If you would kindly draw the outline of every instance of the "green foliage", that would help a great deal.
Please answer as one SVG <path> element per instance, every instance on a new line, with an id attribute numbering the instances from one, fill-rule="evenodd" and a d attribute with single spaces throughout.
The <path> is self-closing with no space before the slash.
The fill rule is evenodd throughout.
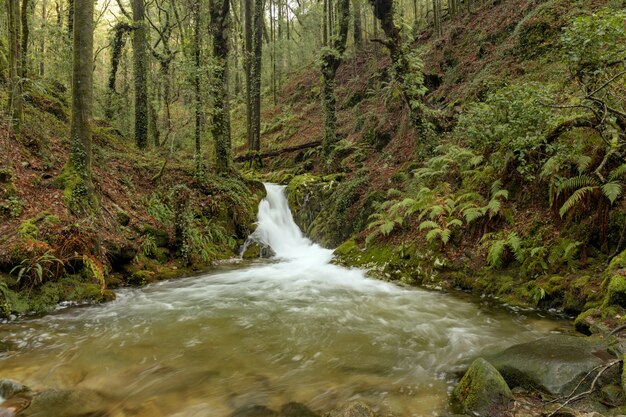
<path id="1" fill-rule="evenodd" d="M 141 245 L 142 253 L 146 256 L 150 256 L 156 253 L 157 247 L 156 239 L 154 235 L 152 234 L 149 234 L 145 235 L 144 239 Z"/>
<path id="2" fill-rule="evenodd" d="M 610 172 L 608 179 L 603 182 L 599 177 L 590 175 L 581 175 L 563 180 L 558 186 L 557 193 L 557 197 L 569 191 L 571 194 L 561 207 L 559 211 L 560 216 L 563 217 L 574 208 L 581 205 L 587 198 L 595 194 L 608 200 L 612 204 L 617 200 L 622 197 L 623 191 L 623 182 L 620 177 L 624 175 L 624 164 Z"/>
<path id="3" fill-rule="evenodd" d="M 556 123 L 557 117 L 552 109 L 536 104 L 541 100 L 550 95 L 550 91 L 547 86 L 537 83 L 526 83 L 528 84 L 511 85 L 489 95 L 484 102 L 471 105 L 459 118 L 459 122 L 454 132 L 455 136 L 482 151 L 491 153 L 496 152 L 500 154 L 497 158 L 492 157 L 491 161 L 499 170 L 504 169 L 508 160 L 515 161 L 514 167 L 526 180 L 531 181 L 535 178 L 540 161 L 537 151 L 549 146 L 545 142 L 545 132 Z"/>
<path id="4" fill-rule="evenodd" d="M 53 254 L 51 250 L 49 250 L 39 256 L 26 258 L 22 260 L 20 264 L 14 267 L 10 272 L 12 274 L 17 272 L 17 281 L 20 285 L 32 287 L 43 284 L 45 280 L 59 275 L 59 269 L 64 268 L 64 263 Z"/>
<path id="5" fill-rule="evenodd" d="M 0 203 L 0 215 L 2 215 L 11 218 L 17 218 L 23 213 L 24 204 L 22 200 L 15 196 L 10 196 Z"/>
<path id="6" fill-rule="evenodd" d="M 156 192 L 151 195 L 147 202 L 146 206 L 148 214 L 155 218 L 156 220 L 165 225 L 172 225 L 174 220 L 174 214 L 170 207 L 166 203 L 166 199 L 160 192 Z"/>
<path id="7" fill-rule="evenodd" d="M 606 68 L 615 63 L 626 59 L 626 50 L 624 46 L 626 42 L 626 27 L 623 23 L 626 19 L 626 10 L 603 9 L 597 13 L 577 17 L 564 30 L 561 36 L 561 42 L 564 55 L 576 72 L 590 75 L 599 68 Z"/>
<path id="8" fill-rule="evenodd" d="M 522 242 L 519 236 L 514 232 L 510 232 L 506 238 L 493 240 L 489 245 L 487 260 L 488 265 L 494 268 L 500 268 L 504 265 L 506 257 L 508 251 L 514 256 L 516 261 L 520 263 L 524 261 L 524 253 L 522 249 Z M 487 241 L 489 240 L 494 236 L 491 234 L 485 234 L 481 240 L 482 241 Z"/>

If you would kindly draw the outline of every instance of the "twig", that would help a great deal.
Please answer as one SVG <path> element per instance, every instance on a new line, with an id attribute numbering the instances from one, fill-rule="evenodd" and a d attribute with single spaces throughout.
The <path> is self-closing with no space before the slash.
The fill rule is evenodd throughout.
<path id="1" fill-rule="evenodd" d="M 602 374 L 610 368 L 616 364 L 620 363 L 622 360 L 615 360 L 610 362 L 600 370 L 593 380 L 590 389 L 575 396 L 571 397 L 562 404 L 555 410 L 546 417 L 552 417 L 559 411 L 563 408 L 570 403 L 579 399 L 587 395 L 592 393 L 595 389 L 597 382 Z"/>

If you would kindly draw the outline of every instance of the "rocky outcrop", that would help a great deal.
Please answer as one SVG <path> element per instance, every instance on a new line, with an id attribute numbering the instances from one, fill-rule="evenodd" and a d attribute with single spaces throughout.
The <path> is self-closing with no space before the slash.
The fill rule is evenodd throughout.
<path id="1" fill-rule="evenodd" d="M 586 375 L 612 358 L 604 342 L 598 338 L 561 335 L 552 335 L 532 342 L 513 346 L 488 359 L 504 378 L 510 387 L 520 387 L 528 389 L 536 389 L 555 396 L 568 396 Z M 578 388 L 582 391 L 588 389 L 591 384 L 591 378 L 586 378 Z"/>
<path id="2" fill-rule="evenodd" d="M 457 401 L 464 413 L 484 417 L 495 417 L 505 415 L 512 405 L 513 396 L 502 375 L 488 362 L 482 358 L 478 358 L 471 365 L 453 392 L 453 400 Z"/>

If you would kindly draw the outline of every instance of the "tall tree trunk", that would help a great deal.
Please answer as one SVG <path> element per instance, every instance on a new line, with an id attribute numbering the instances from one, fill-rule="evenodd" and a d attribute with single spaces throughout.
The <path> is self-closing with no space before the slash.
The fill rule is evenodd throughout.
<path id="1" fill-rule="evenodd" d="M 135 85 L 135 126 L 134 131 L 136 144 L 138 148 L 143 149 L 147 147 L 148 141 L 148 114 L 147 73 L 148 61 L 145 16 L 145 7 L 144 0 L 133 0 L 132 5 L 134 25 L 133 48 L 134 83 Z"/>
<path id="2" fill-rule="evenodd" d="M 362 46 L 362 40 L 361 5 L 360 0 L 353 0 L 354 16 L 354 25 L 353 29 L 354 41 L 355 47 L 360 50 Z"/>
<path id="3" fill-rule="evenodd" d="M 212 117 L 212 134 L 215 148 L 216 166 L 218 173 L 223 174 L 228 173 L 232 164 L 232 157 L 230 131 L 230 112 L 228 100 L 228 61 L 229 43 L 228 39 L 230 0 L 210 0 L 211 29 L 213 48 L 213 55 L 216 61 L 213 72 L 213 79 L 216 84 L 214 97 Z"/>
<path id="4" fill-rule="evenodd" d="M 42 33 L 40 43 L 40 56 L 39 71 L 39 75 L 42 79 L 45 75 L 45 39 L 44 32 L 46 27 L 47 11 L 47 0 L 42 0 L 42 9 L 41 13 L 42 21 L 41 25 Z"/>
<path id="5" fill-rule="evenodd" d="M 253 105 L 252 98 L 252 75 L 251 71 L 252 65 L 253 38 L 252 15 L 252 0 L 242 0 L 244 9 L 244 67 L 245 77 L 246 99 L 246 108 L 247 136 L 248 150 L 253 152 L 254 148 L 252 122 Z"/>
<path id="6" fill-rule="evenodd" d="M 321 62 L 323 113 L 324 111 L 324 134 L 322 144 L 323 155 L 328 157 L 337 140 L 336 135 L 336 111 L 335 80 L 336 72 L 342 61 L 343 53 L 345 52 L 348 32 L 350 15 L 349 10 L 349 0 L 339 0 L 338 9 L 339 31 L 337 37 L 333 39 L 331 48 L 325 48 L 322 53 Z"/>
<path id="7" fill-rule="evenodd" d="M 75 2 L 74 19 L 72 88 L 72 110 L 70 134 L 70 151 L 68 160 L 61 175 L 64 183 L 65 194 L 69 207 L 76 213 L 86 213 L 96 208 L 96 201 L 93 189 L 91 172 L 92 158 L 92 132 L 91 127 L 93 87 L 93 26 L 94 2 L 89 0 Z"/>
<path id="8" fill-rule="evenodd" d="M 73 33 L 74 22 L 75 12 L 74 14 L 75 6 L 75 0 L 68 0 L 68 22 L 67 27 L 68 33 L 68 38 L 72 39 Z"/>
<path id="9" fill-rule="evenodd" d="M 9 67 L 9 81 L 10 83 L 8 105 L 8 112 L 11 118 L 13 128 L 18 134 L 21 129 L 23 119 L 22 78 L 22 71 L 21 45 L 20 41 L 21 33 L 20 3 L 19 0 L 6 0 L 7 7 L 8 21 Z"/>
<path id="10" fill-rule="evenodd" d="M 420 70 L 412 64 L 407 49 L 403 47 L 402 42 L 401 31 L 394 21 L 393 0 L 369 0 L 373 7 L 374 15 L 379 22 L 386 36 L 384 43 L 389 51 L 393 66 L 393 72 L 397 81 L 401 85 L 403 97 L 411 113 L 412 120 L 420 135 L 424 137 L 420 139 L 428 139 L 429 133 L 427 127 L 428 121 L 425 119 L 422 104 L 423 82 L 420 77 L 416 77 L 413 73 Z"/>
<path id="11" fill-rule="evenodd" d="M 201 61 L 200 16 L 200 0 L 194 0 L 192 10 L 194 22 L 193 47 L 194 61 L 194 99 L 195 121 L 195 148 L 196 168 L 199 172 L 202 166 L 201 155 L 201 143 L 202 121 L 202 101 L 201 90 L 200 67 Z"/>
<path id="12" fill-rule="evenodd" d="M 28 71 L 28 55 L 28 50 L 30 31 L 28 23 L 28 18 L 29 0 L 22 0 L 21 11 L 21 53 L 21 72 L 22 82 L 26 79 Z"/>
<path id="13" fill-rule="evenodd" d="M 260 149 L 260 121 L 261 99 L 260 93 L 261 87 L 262 40 L 264 24 L 263 4 L 263 0 L 255 0 L 255 6 L 253 22 L 254 26 L 252 47 L 251 78 L 251 121 L 252 145 L 251 150 L 258 152 Z"/>
<path id="14" fill-rule="evenodd" d="M 132 30 L 132 26 L 124 22 L 120 22 L 113 27 L 113 36 L 111 57 L 110 64 L 110 72 L 108 82 L 107 101 L 105 111 L 105 116 L 108 120 L 112 120 L 114 116 L 114 99 L 116 95 L 116 86 L 117 74 L 125 42 L 125 35 Z"/>

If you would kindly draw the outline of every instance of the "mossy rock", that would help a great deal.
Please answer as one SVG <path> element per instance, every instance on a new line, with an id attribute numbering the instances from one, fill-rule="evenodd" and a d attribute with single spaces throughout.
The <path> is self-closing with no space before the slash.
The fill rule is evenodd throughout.
<path id="1" fill-rule="evenodd" d="M 626 308 L 626 276 L 618 275 L 611 276 L 604 302 L 604 306 L 618 305 Z"/>
<path id="2" fill-rule="evenodd" d="M 489 362 L 499 371 L 510 387 L 521 387 L 526 389 L 537 390 L 556 396 L 568 395 L 581 381 L 580 390 L 587 390 L 592 382 L 584 379 L 585 376 L 598 366 L 605 364 L 603 357 L 610 357 L 606 343 L 601 339 L 593 337 L 580 337 L 565 335 L 552 335 L 534 341 L 513 346 L 489 358 Z"/>
<path id="3" fill-rule="evenodd" d="M 134 285 L 145 285 L 152 282 L 156 280 L 154 272 L 146 270 L 140 270 L 133 273 L 128 279 L 128 283 Z"/>
<path id="4" fill-rule="evenodd" d="M 164 230 L 158 229 L 150 225 L 145 225 L 142 234 L 151 236 L 155 239 L 155 243 L 157 247 L 168 247 L 169 243 L 169 234 Z"/>
<path id="5" fill-rule="evenodd" d="M 507 384 L 502 376 L 489 362 L 482 358 L 478 358 L 471 365 L 453 392 L 453 399 L 458 402 L 464 413 L 479 416 L 497 416 L 506 415 L 512 404 L 513 396 Z"/>

